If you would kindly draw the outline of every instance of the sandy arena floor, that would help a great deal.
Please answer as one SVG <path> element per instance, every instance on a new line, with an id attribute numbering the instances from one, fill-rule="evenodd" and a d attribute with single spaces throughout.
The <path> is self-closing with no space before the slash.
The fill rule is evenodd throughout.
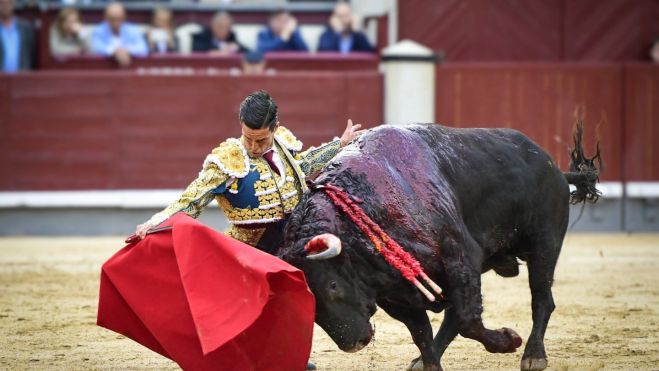
<path id="1" fill-rule="evenodd" d="M 151 369 L 155 370 L 178 369 L 174 363 L 119 335 L 95 326 L 96 307 L 100 265 L 123 244 L 118 238 L 0 238 L 0 369 L 115 370 Z M 659 235 L 575 235 L 568 236 L 557 270 L 554 292 L 557 307 L 549 324 L 545 341 L 551 370 L 592 370 L 605 369 L 628 370 L 659 370 Z M 320 370 L 403 370 L 417 352 L 405 327 L 380 311 L 375 315 L 376 335 L 374 343 L 355 355 L 340 352 L 319 327 L 315 330 L 313 358 Z M 484 275 L 485 321 L 489 327 L 498 328 L 504 326 L 513 328 L 526 340 L 531 328 L 530 294 L 527 286 L 526 269 L 518 278 L 505 279 L 490 273 Z M 448 370 L 498 369 L 517 370 L 522 351 L 512 354 L 489 354 L 476 342 L 458 337 L 444 355 L 443 366 Z M 442 314 L 433 317 L 433 327 L 438 328 Z"/>

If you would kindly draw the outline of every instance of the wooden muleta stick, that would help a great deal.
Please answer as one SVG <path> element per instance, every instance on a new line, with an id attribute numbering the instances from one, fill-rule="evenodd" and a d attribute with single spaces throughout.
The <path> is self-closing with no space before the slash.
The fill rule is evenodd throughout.
<path id="1" fill-rule="evenodd" d="M 160 232 L 167 230 L 171 230 L 173 226 L 169 225 L 171 226 L 165 226 L 151 229 L 145 233 L 147 235 Z M 125 243 L 134 243 L 139 241 L 141 239 L 135 234 L 131 235 L 125 239 Z"/>

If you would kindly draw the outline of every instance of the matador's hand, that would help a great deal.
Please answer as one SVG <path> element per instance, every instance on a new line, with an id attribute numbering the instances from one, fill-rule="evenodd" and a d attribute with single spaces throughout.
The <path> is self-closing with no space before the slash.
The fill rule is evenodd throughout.
<path id="1" fill-rule="evenodd" d="M 365 130 L 358 130 L 361 126 L 360 124 L 354 125 L 350 118 L 347 123 L 347 126 L 345 130 L 340 139 L 341 143 L 341 147 L 343 147 L 350 143 L 353 140 L 359 137 Z"/>
<path id="2" fill-rule="evenodd" d="M 143 223 L 145 224 L 138 225 L 136 229 L 135 235 L 139 237 L 140 239 L 144 239 L 148 231 L 154 227 L 152 225 L 148 223 Z"/>

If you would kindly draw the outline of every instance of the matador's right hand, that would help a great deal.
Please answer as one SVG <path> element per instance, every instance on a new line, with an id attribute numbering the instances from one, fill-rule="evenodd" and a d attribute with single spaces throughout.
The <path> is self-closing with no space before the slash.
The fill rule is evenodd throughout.
<path id="1" fill-rule="evenodd" d="M 147 222 L 148 223 L 144 223 L 137 226 L 135 234 L 137 236 L 141 239 L 144 239 L 149 230 L 153 228 L 153 227 L 154 226 Z"/>

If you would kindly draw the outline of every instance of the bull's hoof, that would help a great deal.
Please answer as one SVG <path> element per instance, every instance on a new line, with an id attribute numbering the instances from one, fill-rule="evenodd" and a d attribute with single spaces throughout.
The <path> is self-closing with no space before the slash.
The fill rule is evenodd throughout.
<path id="1" fill-rule="evenodd" d="M 503 328 L 496 331 L 503 333 L 510 339 L 511 345 L 512 347 L 507 351 L 512 352 L 513 352 L 522 345 L 522 338 L 513 330 L 509 328 Z"/>
<path id="2" fill-rule="evenodd" d="M 547 368 L 548 362 L 546 358 L 526 358 L 521 360 L 520 369 L 523 371 L 538 371 L 543 370 Z"/>
<path id="3" fill-rule="evenodd" d="M 413 360 L 407 368 L 407 371 L 423 371 L 424 366 L 421 357 L 417 357 L 417 358 Z"/>
<path id="4" fill-rule="evenodd" d="M 429 365 L 425 368 L 424 365 L 423 361 L 420 356 L 411 362 L 407 369 L 407 371 L 442 371 L 442 367 L 441 366 L 433 365 Z"/>

